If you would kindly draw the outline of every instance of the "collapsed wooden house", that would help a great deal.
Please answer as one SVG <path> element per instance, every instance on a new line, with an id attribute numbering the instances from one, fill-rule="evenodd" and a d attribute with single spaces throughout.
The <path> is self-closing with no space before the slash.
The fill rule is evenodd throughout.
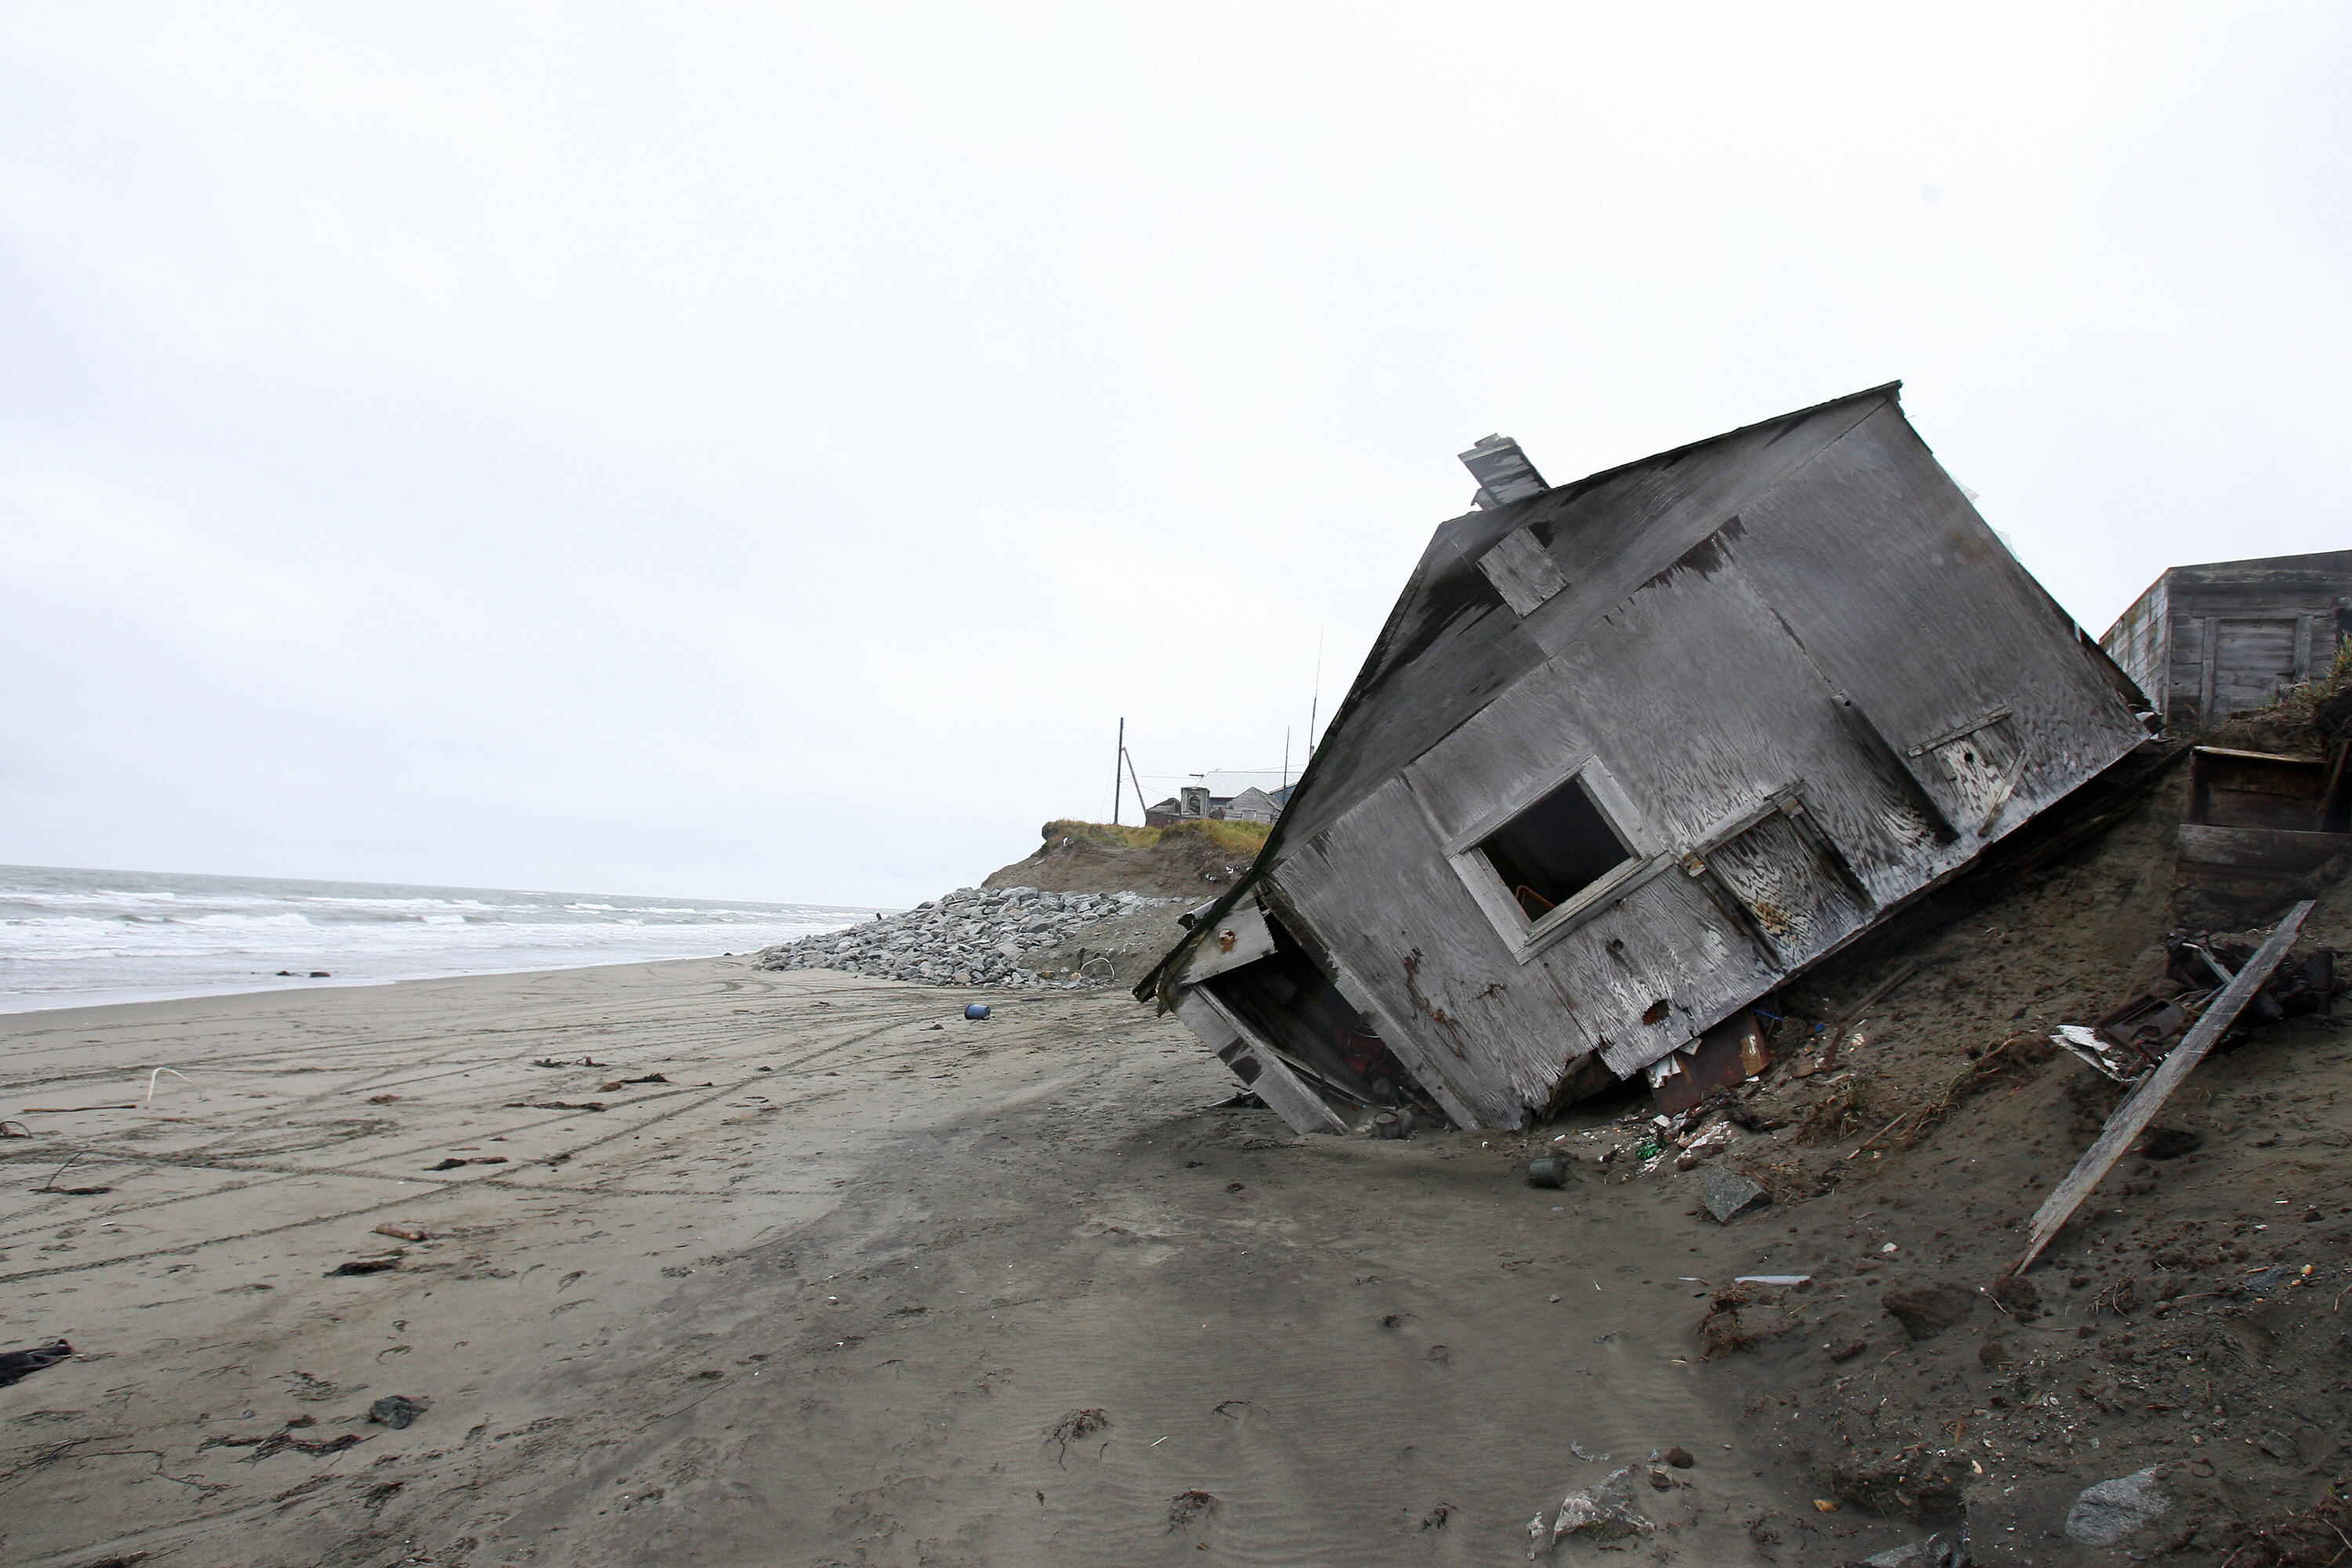
<path id="1" fill-rule="evenodd" d="M 2166 570 L 2101 638 L 2102 644 L 2173 726 L 2206 726 L 2267 704 L 2284 687 L 2326 671 L 2352 625 L 2352 550 L 2177 566 Z"/>
<path id="2" fill-rule="evenodd" d="M 1500 437 L 1464 456 L 1482 482 L 1478 509 L 1439 528 L 1256 862 L 1137 988 L 1181 1018 L 1296 1129 L 1342 1131 L 1395 1101 L 1419 1101 L 1463 1126 L 1509 1127 L 1621 1076 L 1672 1077 L 1703 1035 L 1845 943 L 2147 741 L 2140 694 L 2003 547 L 1900 412 L 1898 383 L 1801 411 L 1554 488 Z"/>

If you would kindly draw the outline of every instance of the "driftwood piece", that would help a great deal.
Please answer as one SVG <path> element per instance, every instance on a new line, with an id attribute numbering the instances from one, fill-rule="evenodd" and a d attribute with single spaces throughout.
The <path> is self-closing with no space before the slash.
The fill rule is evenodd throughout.
<path id="1" fill-rule="evenodd" d="M 2241 1010 L 2259 992 L 2292 946 L 2315 903 L 2307 900 L 2296 904 L 2182 1040 L 2148 1075 L 2141 1086 L 2110 1117 L 2100 1136 L 2033 1215 L 2029 1247 L 2009 1273 L 2021 1274 L 2027 1269 L 2193 1068 L 2233 1023 Z"/>

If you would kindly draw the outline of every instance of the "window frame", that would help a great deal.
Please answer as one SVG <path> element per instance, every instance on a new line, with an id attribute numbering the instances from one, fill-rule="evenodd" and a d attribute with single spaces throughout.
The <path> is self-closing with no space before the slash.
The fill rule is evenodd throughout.
<path id="1" fill-rule="evenodd" d="M 1538 777 L 1443 844 L 1445 858 L 1513 955 L 1522 963 L 1584 922 L 1587 919 L 1667 862 L 1644 816 L 1595 754 L 1584 754 Z M 1538 919 L 1530 919 L 1480 846 L 1539 802 L 1570 783 L 1580 784 L 1605 824 L 1626 850 L 1626 858 Z"/>

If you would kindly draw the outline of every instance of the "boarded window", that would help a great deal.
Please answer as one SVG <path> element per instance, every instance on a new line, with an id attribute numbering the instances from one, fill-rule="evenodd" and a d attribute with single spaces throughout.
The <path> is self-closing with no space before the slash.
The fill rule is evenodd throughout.
<path id="1" fill-rule="evenodd" d="M 1572 778 L 1535 803 L 1477 847 L 1529 921 L 1538 921 L 1633 858 L 1629 848 L 1581 781 Z"/>
<path id="2" fill-rule="evenodd" d="M 2207 717 L 2213 720 L 2263 707 L 2298 675 L 2295 619 L 2225 619 L 2218 621 L 2212 681 L 2212 698 Z"/>
<path id="3" fill-rule="evenodd" d="M 1570 585 L 1554 560 L 1527 528 L 1520 528 L 1506 535 L 1477 559 L 1476 565 L 1516 613 L 1525 617 Z"/>

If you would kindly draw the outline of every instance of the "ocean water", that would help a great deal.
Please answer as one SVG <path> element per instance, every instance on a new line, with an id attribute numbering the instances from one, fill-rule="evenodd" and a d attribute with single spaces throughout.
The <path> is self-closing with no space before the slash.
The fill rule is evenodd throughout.
<path id="1" fill-rule="evenodd" d="M 873 910 L 825 906 L 0 866 L 0 1013 L 201 994 L 741 953 L 872 918 Z"/>

